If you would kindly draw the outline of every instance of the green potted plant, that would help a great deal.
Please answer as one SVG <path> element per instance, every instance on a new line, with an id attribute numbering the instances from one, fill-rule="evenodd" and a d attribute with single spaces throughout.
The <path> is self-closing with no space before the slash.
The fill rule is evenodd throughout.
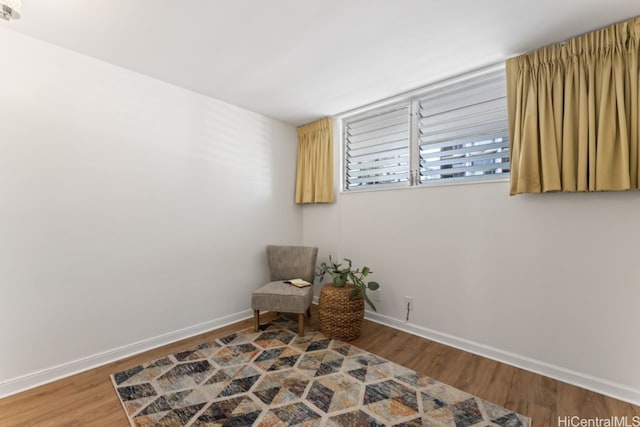
<path id="1" fill-rule="evenodd" d="M 365 278 L 373 273 L 369 267 L 354 268 L 351 259 L 345 258 L 346 265 L 333 261 L 330 255 L 329 262 L 322 262 L 315 275 L 322 281 L 325 275 L 329 275 L 333 280 L 322 288 L 319 301 L 319 311 L 320 329 L 327 337 L 345 340 L 350 340 L 359 337 L 364 316 L 364 301 L 376 312 L 376 307 L 367 295 L 367 290 L 375 290 L 379 288 L 379 283 L 374 281 L 365 282 Z"/>

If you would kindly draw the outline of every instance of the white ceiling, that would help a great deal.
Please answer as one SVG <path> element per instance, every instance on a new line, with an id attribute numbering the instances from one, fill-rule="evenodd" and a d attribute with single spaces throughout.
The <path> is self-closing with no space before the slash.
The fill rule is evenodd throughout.
<path id="1" fill-rule="evenodd" d="M 23 18 L 16 21 L 0 22 L 1 26 L 108 62 L 297 125 L 338 113 L 518 54 L 632 17 L 640 15 L 640 0 L 256 0 L 23 0 Z"/>

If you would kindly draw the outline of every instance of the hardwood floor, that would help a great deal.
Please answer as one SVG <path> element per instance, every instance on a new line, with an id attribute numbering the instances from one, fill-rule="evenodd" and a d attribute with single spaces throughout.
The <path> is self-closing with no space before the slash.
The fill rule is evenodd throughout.
<path id="1" fill-rule="evenodd" d="M 362 335 L 350 343 L 475 395 L 531 417 L 533 427 L 571 425 L 558 423 L 558 417 L 606 418 L 627 416 L 627 422 L 632 426 L 635 416 L 640 421 L 640 407 L 636 406 L 548 378 L 408 334 L 388 327 L 365 321 Z M 109 378 L 110 374 L 227 334 L 253 325 L 250 319 L 226 327 L 131 357 L 0 400 L 0 426 L 96 426 L 125 427 L 129 425 Z M 317 330 L 317 306 L 308 327 Z M 271 314 L 265 314 L 262 321 L 268 321 Z"/>

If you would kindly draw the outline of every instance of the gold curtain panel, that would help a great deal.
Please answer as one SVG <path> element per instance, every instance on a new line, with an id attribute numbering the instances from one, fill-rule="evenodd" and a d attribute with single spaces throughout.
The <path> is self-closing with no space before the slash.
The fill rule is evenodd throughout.
<path id="1" fill-rule="evenodd" d="M 640 127 L 639 114 L 640 93 L 639 82 L 640 18 L 636 18 L 551 46 L 507 60 L 506 69 L 511 159 L 511 194 L 536 193 L 555 191 L 617 191 L 639 188 L 639 156 L 638 143 Z"/>
<path id="2" fill-rule="evenodd" d="M 298 152 L 295 203 L 329 203 L 334 201 L 333 186 L 333 131 L 331 117 L 319 121 L 298 127 Z"/>

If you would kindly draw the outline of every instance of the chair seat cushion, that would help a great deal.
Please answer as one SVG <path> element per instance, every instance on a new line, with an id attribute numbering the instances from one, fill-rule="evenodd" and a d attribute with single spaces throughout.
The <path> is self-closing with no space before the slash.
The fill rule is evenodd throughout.
<path id="1" fill-rule="evenodd" d="M 273 281 L 265 285 L 253 292 L 252 297 L 252 309 L 257 310 L 274 311 L 290 313 L 304 313 L 311 304 L 313 297 L 313 286 L 301 288 L 288 284 L 283 281 Z"/>

